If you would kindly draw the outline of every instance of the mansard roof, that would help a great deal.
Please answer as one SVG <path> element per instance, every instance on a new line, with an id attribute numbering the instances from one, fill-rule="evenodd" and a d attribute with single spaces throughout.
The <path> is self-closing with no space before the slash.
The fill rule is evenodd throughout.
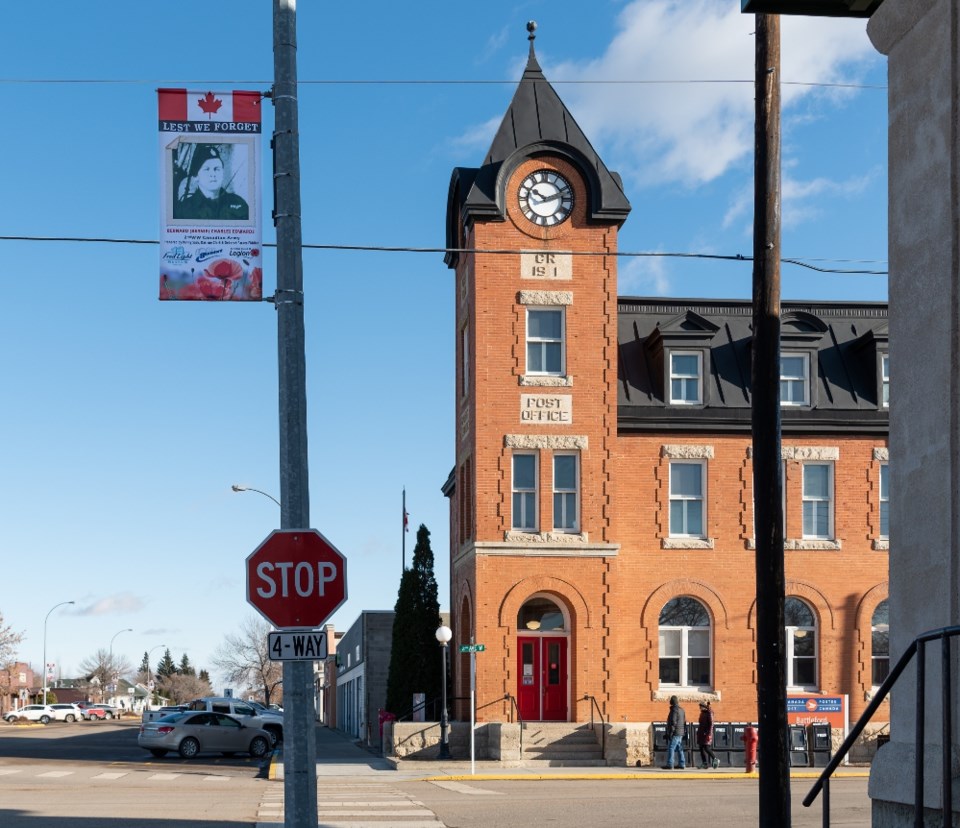
<path id="1" fill-rule="evenodd" d="M 630 212 L 630 205 L 624 193 L 620 177 L 608 169 L 545 76 L 537 60 L 533 44 L 535 24 L 528 25 L 530 45 L 527 66 L 481 168 L 455 168 L 451 176 L 447 212 L 447 249 L 460 247 L 459 222 L 467 223 L 477 217 L 505 221 L 504 190 L 507 178 L 521 162 L 530 158 L 548 154 L 564 157 L 580 169 L 587 179 L 589 192 L 588 217 L 594 220 L 622 223 Z M 459 254 L 447 252 L 445 260 L 449 267 L 456 267 Z"/>
<path id="2" fill-rule="evenodd" d="M 751 410 L 752 305 L 751 301 L 618 297 L 619 386 L 618 391 L 618 420 L 620 433 L 662 430 L 750 430 Z M 887 305 L 883 303 L 787 301 L 781 302 L 781 351 L 809 354 L 812 380 L 810 405 L 781 408 L 783 433 L 854 431 L 886 434 L 889 426 L 888 410 L 880 405 L 879 355 L 888 351 Z M 667 400 L 668 369 L 663 351 L 667 349 L 700 349 L 704 355 L 704 399 L 702 405 L 671 405 Z"/>

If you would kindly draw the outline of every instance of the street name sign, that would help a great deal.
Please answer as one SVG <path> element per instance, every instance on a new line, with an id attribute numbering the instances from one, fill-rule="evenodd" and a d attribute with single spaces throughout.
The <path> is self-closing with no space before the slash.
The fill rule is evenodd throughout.
<path id="1" fill-rule="evenodd" d="M 297 530 L 275 530 L 246 559 L 247 601 L 277 628 L 318 628 L 347 600 L 346 558 L 316 529 Z"/>
<path id="2" fill-rule="evenodd" d="M 328 646 L 326 632 L 282 632 L 276 631 L 268 633 L 268 656 L 271 661 L 314 661 L 323 660 L 328 657 Z"/>
<path id="3" fill-rule="evenodd" d="M 459 650 L 462 653 L 482 652 L 485 651 L 485 644 L 471 644 L 469 645 L 460 645 Z"/>

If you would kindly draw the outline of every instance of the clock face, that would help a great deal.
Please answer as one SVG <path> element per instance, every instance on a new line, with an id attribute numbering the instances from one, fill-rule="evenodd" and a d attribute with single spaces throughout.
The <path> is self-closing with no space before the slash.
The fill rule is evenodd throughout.
<path id="1" fill-rule="evenodd" d="M 540 226 L 552 226 L 560 224 L 568 218 L 573 208 L 574 194 L 570 183 L 561 175 L 551 170 L 540 170 L 526 177 L 518 188 L 518 201 L 520 209 L 528 220 Z"/>

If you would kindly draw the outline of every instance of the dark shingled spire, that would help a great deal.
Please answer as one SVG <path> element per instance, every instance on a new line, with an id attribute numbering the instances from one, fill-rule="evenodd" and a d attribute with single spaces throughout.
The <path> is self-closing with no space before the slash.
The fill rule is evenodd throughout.
<path id="1" fill-rule="evenodd" d="M 583 171 L 589 186 L 588 217 L 595 220 L 622 222 L 631 210 L 618 175 L 609 171 L 546 78 L 537 60 L 534 45 L 536 22 L 530 21 L 527 25 L 530 44 L 527 64 L 520 82 L 480 169 L 455 168 L 451 182 L 447 220 L 447 247 L 456 247 L 457 219 L 461 214 L 466 222 L 475 216 L 504 221 L 503 189 L 506 177 L 525 159 L 550 153 L 564 157 Z M 457 254 L 447 254 L 446 261 L 451 268 L 456 265 Z"/>

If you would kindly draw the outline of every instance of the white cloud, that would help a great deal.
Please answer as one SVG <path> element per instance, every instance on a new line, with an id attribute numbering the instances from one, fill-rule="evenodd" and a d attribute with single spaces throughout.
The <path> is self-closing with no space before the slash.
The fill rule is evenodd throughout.
<path id="1" fill-rule="evenodd" d="M 672 286 L 667 270 L 665 257 L 652 256 L 648 257 L 622 259 L 618 271 L 618 292 L 622 295 L 655 296 L 667 296 L 672 294 Z"/>
<path id="2" fill-rule="evenodd" d="M 621 83 L 556 85 L 581 126 L 594 142 L 613 149 L 619 171 L 642 185 L 674 181 L 691 187 L 710 181 L 752 156 L 754 109 L 754 16 L 741 14 L 737 0 L 636 0 L 625 7 L 618 20 L 618 31 L 604 53 L 594 60 L 544 67 L 549 80 L 607 80 Z M 785 82 L 842 83 L 855 81 L 868 62 L 878 57 L 867 39 L 863 21 L 817 18 L 782 18 L 782 76 Z M 803 85 L 783 86 L 784 111 L 817 93 L 836 101 L 851 95 L 851 90 L 829 90 Z M 661 81 L 657 83 L 626 83 L 622 81 Z"/>
<path id="3" fill-rule="evenodd" d="M 103 598 L 81 607 L 75 613 L 76 615 L 87 616 L 110 615 L 137 612 L 145 607 L 145 602 L 139 597 L 128 592 L 124 592 Z"/>

